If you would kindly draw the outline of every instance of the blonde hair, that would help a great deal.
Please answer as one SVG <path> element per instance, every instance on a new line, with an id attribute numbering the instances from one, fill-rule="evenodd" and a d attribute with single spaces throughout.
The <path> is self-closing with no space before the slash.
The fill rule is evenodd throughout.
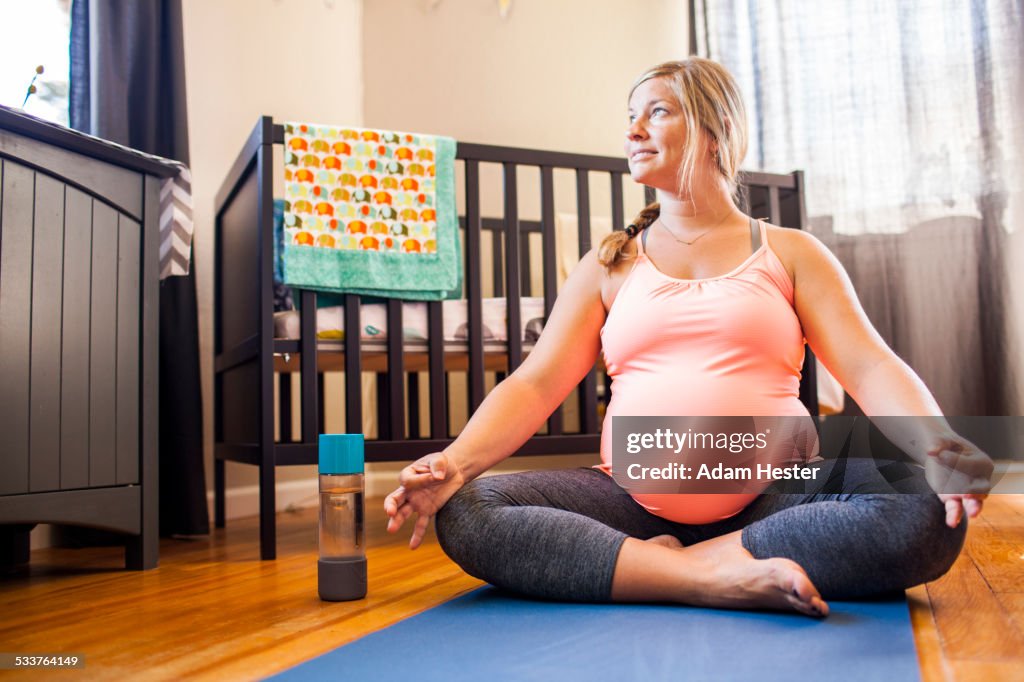
<path id="1" fill-rule="evenodd" d="M 687 132 L 679 178 L 679 189 L 691 190 L 701 148 L 701 136 L 694 131 L 702 131 L 717 150 L 714 166 L 727 183 L 731 196 L 737 197 L 739 166 L 747 152 L 748 136 L 746 114 L 740 91 L 734 78 L 724 67 L 713 61 L 698 57 L 691 57 L 684 60 L 663 63 L 650 69 L 638 78 L 630 90 L 629 97 L 643 82 L 662 77 L 675 95 L 684 117 Z M 624 231 L 616 231 L 604 238 L 599 248 L 598 259 L 603 266 L 611 267 L 625 258 L 624 247 L 631 239 L 652 224 L 660 214 L 659 203 L 652 203 L 644 208 Z"/>

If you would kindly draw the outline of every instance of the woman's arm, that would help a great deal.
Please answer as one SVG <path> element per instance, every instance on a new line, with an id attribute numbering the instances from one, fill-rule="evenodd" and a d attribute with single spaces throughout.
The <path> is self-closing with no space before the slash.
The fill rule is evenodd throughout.
<path id="1" fill-rule="evenodd" d="M 585 255 L 564 284 L 538 341 L 521 366 L 490 392 L 457 438 L 445 451 L 450 461 L 456 465 L 467 482 L 514 453 L 529 439 L 591 369 L 596 361 L 600 348 L 600 330 L 606 316 L 601 297 L 601 282 L 606 270 L 597 262 L 595 250 Z"/>
<path id="2" fill-rule="evenodd" d="M 994 465 L 987 456 L 952 430 L 931 393 L 915 372 L 891 350 L 874 328 L 861 306 L 847 273 L 833 254 L 811 234 L 794 230 L 782 230 L 772 234 L 793 277 L 795 306 L 806 340 L 815 354 L 883 433 L 904 452 L 925 466 L 929 481 L 946 504 L 948 525 L 954 526 L 959 522 L 961 503 L 971 517 L 979 513 Z"/>
<path id="3" fill-rule="evenodd" d="M 430 453 L 404 468 L 399 476 L 399 487 L 386 497 L 384 506 L 389 519 L 388 532 L 396 532 L 414 513 L 417 517 L 409 545 L 413 550 L 421 543 L 430 520 L 462 486 L 514 452 L 533 435 L 544 421 L 595 364 L 600 345 L 600 330 L 605 317 L 600 288 L 605 272 L 592 250 L 579 263 L 562 288 L 539 340 L 521 366 L 489 393 L 455 441 L 441 453 Z"/>
<path id="4" fill-rule="evenodd" d="M 869 417 L 916 416 L 926 418 L 917 421 L 945 431 L 949 428 L 939 406 L 925 384 L 909 366 L 891 350 L 875 329 L 861 306 L 847 273 L 832 253 L 811 234 L 795 230 L 781 230 L 772 235 L 790 268 L 793 279 L 795 308 L 809 347 Z"/>

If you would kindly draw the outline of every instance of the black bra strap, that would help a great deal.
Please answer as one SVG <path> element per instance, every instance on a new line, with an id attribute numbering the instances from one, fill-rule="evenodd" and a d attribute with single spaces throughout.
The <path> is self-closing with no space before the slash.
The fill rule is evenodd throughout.
<path id="1" fill-rule="evenodd" d="M 751 240 L 753 252 L 756 252 L 761 246 L 761 234 L 759 222 L 753 218 L 751 218 Z"/>

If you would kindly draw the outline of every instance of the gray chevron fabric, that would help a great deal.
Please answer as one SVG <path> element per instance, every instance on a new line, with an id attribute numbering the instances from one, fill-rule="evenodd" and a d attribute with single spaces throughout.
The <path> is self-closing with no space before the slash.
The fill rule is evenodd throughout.
<path id="1" fill-rule="evenodd" d="M 189 169 L 182 164 L 176 164 L 178 171 L 176 175 L 163 180 L 160 193 L 160 278 L 177 275 L 187 275 L 189 271 L 191 244 L 193 231 L 192 210 L 191 177 Z"/>

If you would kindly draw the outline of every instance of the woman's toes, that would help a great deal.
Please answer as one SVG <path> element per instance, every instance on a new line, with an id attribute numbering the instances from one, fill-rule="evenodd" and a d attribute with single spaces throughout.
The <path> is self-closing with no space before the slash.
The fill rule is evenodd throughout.
<path id="1" fill-rule="evenodd" d="M 828 607 L 803 569 L 795 562 L 784 559 L 775 559 L 770 561 L 777 561 L 776 568 L 783 574 L 780 586 L 786 594 L 787 601 L 803 614 L 815 616 L 825 616 L 828 612 Z"/>

